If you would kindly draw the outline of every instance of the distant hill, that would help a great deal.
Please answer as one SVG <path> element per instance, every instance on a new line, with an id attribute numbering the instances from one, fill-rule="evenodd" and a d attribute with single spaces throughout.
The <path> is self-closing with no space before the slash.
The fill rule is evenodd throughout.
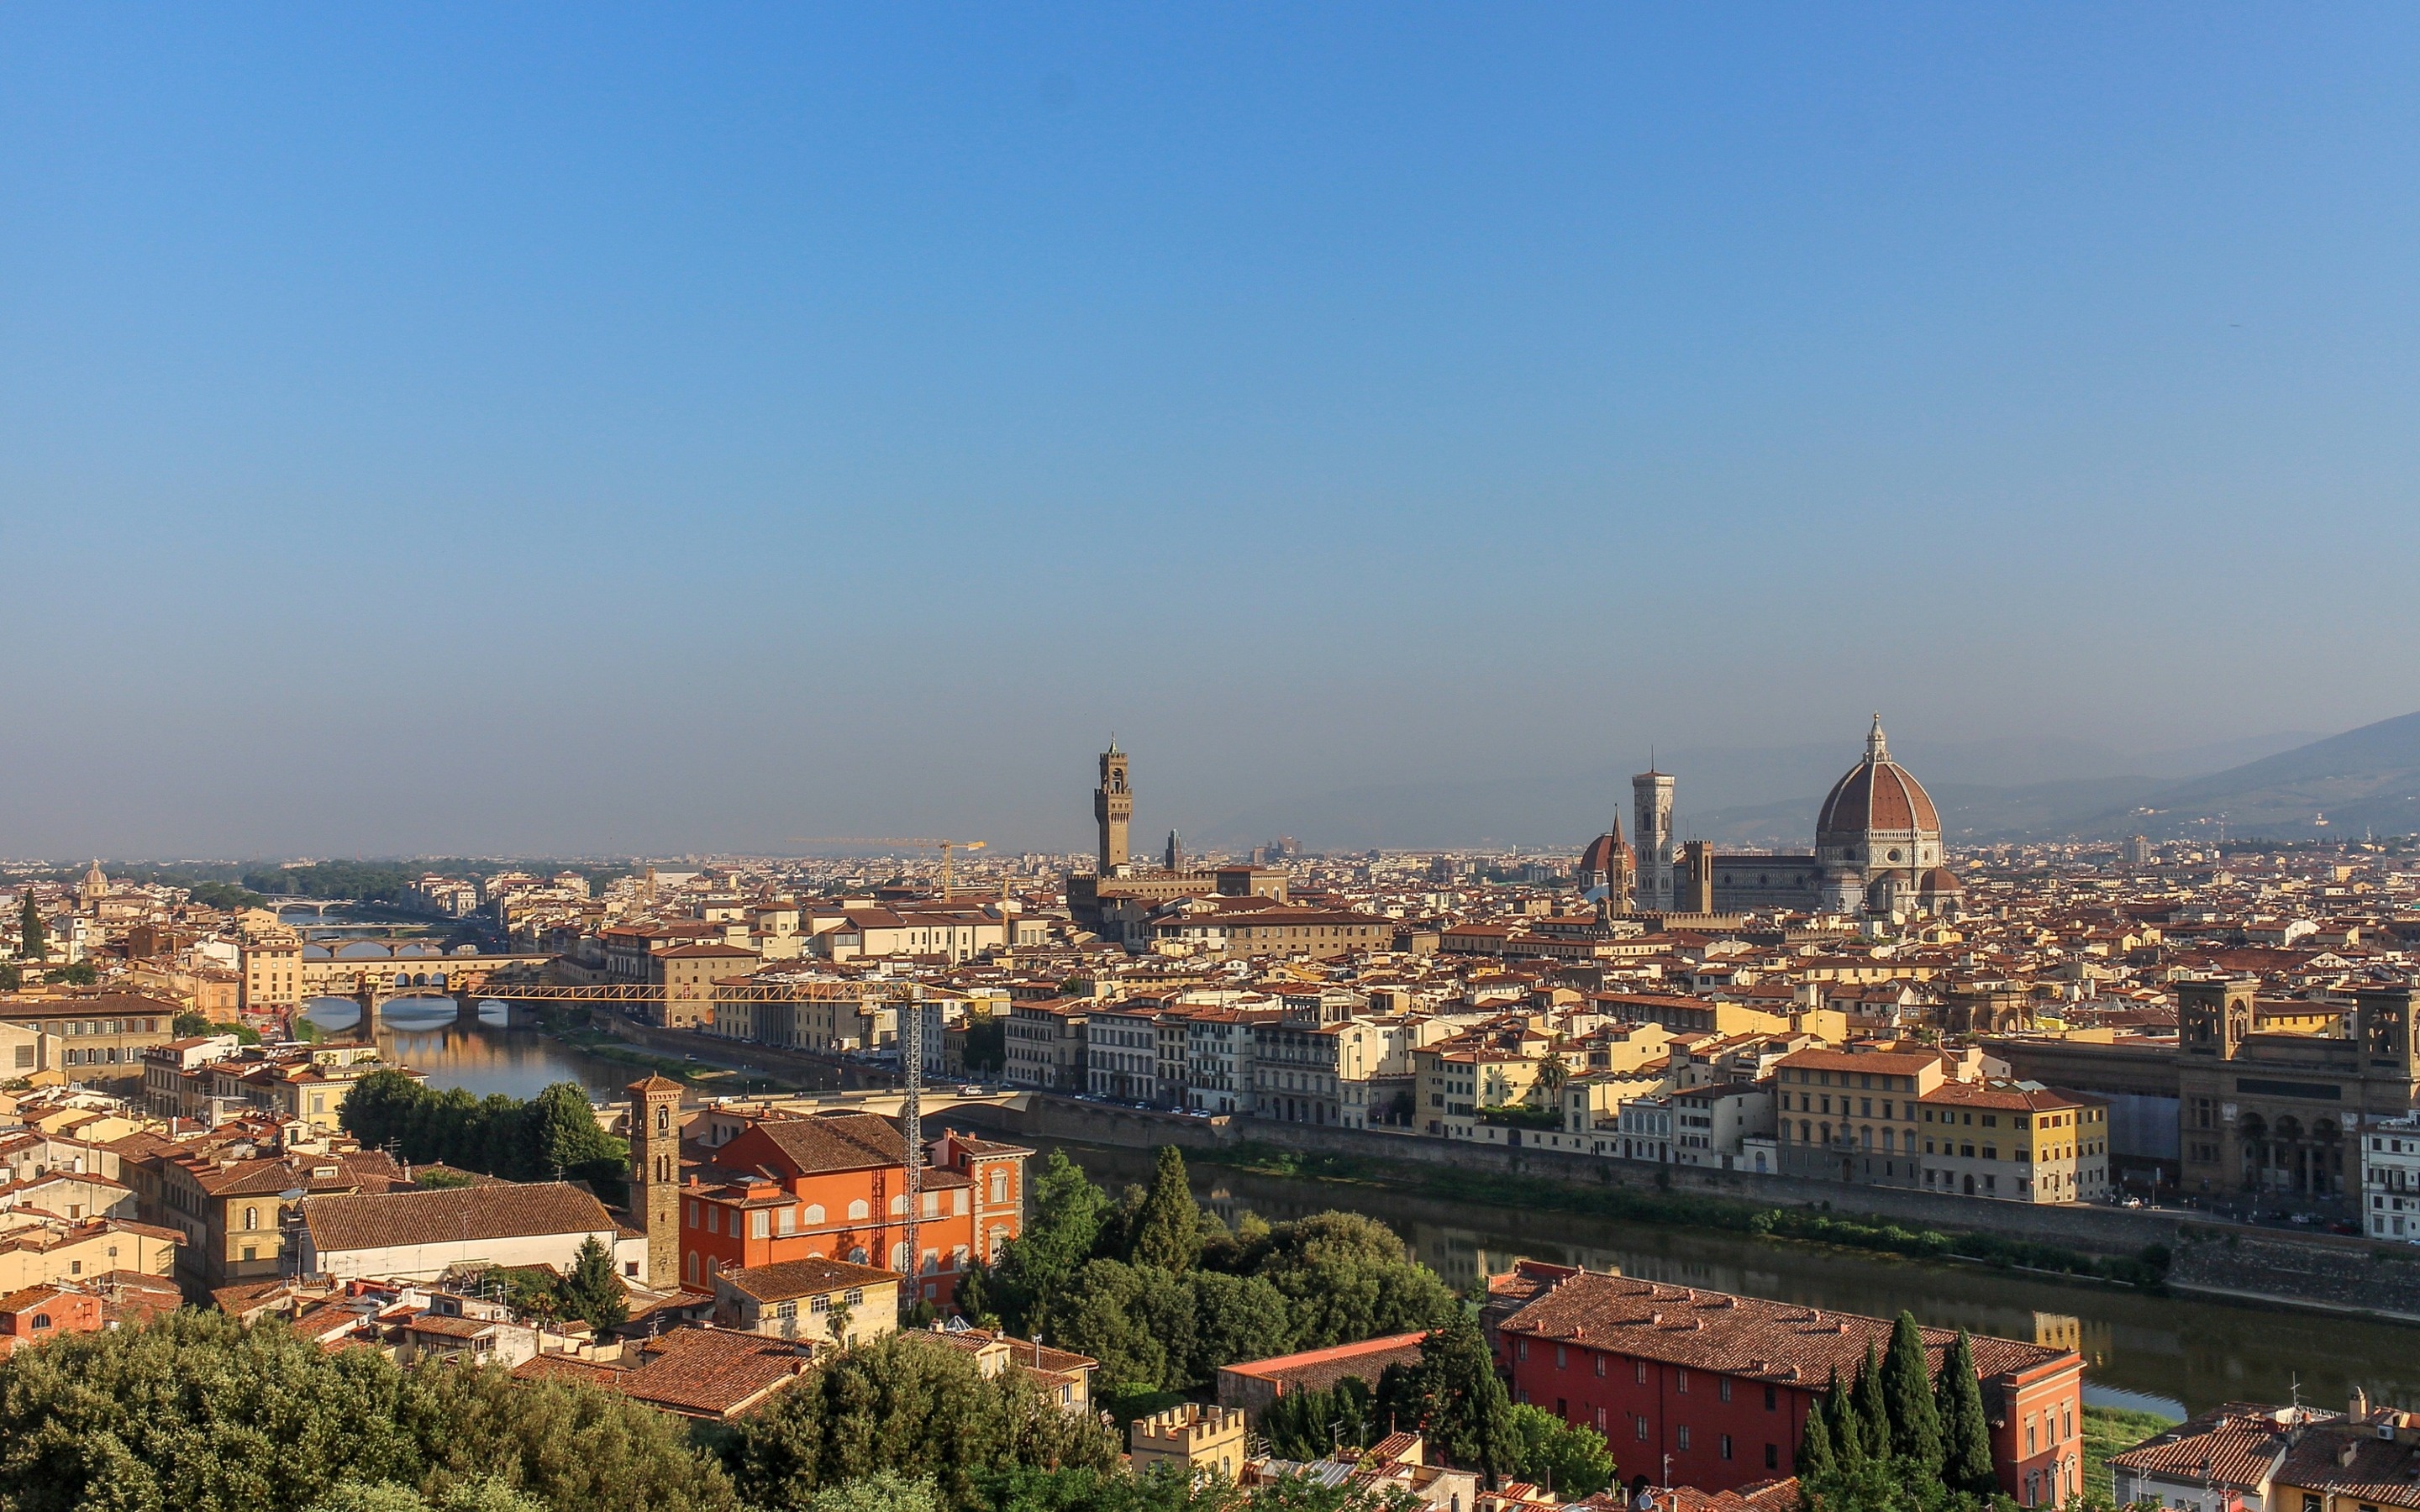
<path id="1" fill-rule="evenodd" d="M 2210 775 L 2164 785 L 2128 801 L 2079 815 L 2073 826 L 2081 835 L 2141 832 L 2158 839 L 2215 834 L 2222 814 L 2228 837 L 2296 839 L 2358 837 L 2366 826 L 2382 835 L 2420 832 L 2420 712 L 2375 723 Z"/>
<path id="2" fill-rule="evenodd" d="M 2147 835 L 2156 840 L 2216 838 L 2223 815 L 2226 835 L 2242 839 L 2358 838 L 2366 826 L 2381 835 L 2420 833 L 2420 715 L 2412 713 L 2198 776 L 2108 775 L 2007 785 L 1935 780 L 1922 760 L 1907 760 L 1941 810 L 1945 835 L 1951 842 Z M 1714 810 L 1699 816 L 1691 832 L 1733 844 L 1804 845 L 1818 800 L 1802 799 Z"/>

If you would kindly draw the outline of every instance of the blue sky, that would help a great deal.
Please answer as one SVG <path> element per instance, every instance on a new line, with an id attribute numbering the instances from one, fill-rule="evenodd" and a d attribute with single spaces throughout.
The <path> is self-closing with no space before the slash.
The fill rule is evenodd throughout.
<path id="1" fill-rule="evenodd" d="M 0 855 L 771 849 L 798 834 L 961 832 L 1017 844 L 1081 845 L 1091 754 L 1112 727 L 1137 754 L 1144 823 L 1212 834 L 1230 816 L 1352 787 L 1563 774 L 1675 747 L 1855 744 L 1877 705 L 1906 749 L 2066 733 L 2144 752 L 2281 729 L 2333 730 L 2418 708 L 2415 469 L 2420 19 L 2402 7 L 923 8 L 11 8 L 0 17 L 0 624 L 21 653 L 0 749 Z"/>

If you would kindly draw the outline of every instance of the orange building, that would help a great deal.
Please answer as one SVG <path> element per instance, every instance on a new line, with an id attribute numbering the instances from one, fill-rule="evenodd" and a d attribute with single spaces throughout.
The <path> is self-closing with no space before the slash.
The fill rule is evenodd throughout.
<path id="1" fill-rule="evenodd" d="M 913 1264 L 908 1252 L 905 1142 L 894 1120 L 863 1112 L 752 1118 L 687 1171 L 678 1212 L 682 1285 L 708 1289 L 719 1273 L 814 1257 L 876 1266 L 920 1278 L 922 1297 L 939 1304 L 952 1301 L 957 1280 L 975 1258 L 992 1259 L 1021 1229 L 1026 1149 L 947 1132 L 926 1147 Z"/>

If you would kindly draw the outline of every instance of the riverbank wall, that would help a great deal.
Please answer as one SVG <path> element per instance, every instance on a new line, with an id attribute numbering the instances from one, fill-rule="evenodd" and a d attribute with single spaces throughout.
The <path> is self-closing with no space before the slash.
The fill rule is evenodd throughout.
<path id="1" fill-rule="evenodd" d="M 970 1107 L 950 1112 L 949 1119 L 1015 1136 L 1136 1148 L 1168 1145 L 1212 1154 L 1244 1146 L 1273 1147 L 1304 1153 L 1558 1180 L 1575 1187 L 1693 1195 L 1757 1207 L 1823 1209 L 1842 1217 L 1865 1217 L 1913 1227 L 1991 1234 L 2102 1255 L 2132 1255 L 2151 1244 L 2178 1244 L 2188 1225 L 2180 1215 L 2159 1211 L 2092 1207 L 2047 1207 L 1981 1200 L 1894 1188 L 1857 1186 L 1776 1175 L 1631 1161 L 1261 1119 L 1202 1119 L 1036 1095 L 1023 1107 Z"/>
<path id="2" fill-rule="evenodd" d="M 892 1087 L 896 1080 L 848 1058 L 827 1058 L 810 1053 L 717 1037 L 690 1030 L 646 1025 L 618 1013 L 599 1011 L 592 1016 L 592 1023 L 613 1037 L 664 1057 L 693 1057 L 703 1065 L 763 1072 L 816 1091 L 853 1090 Z"/>

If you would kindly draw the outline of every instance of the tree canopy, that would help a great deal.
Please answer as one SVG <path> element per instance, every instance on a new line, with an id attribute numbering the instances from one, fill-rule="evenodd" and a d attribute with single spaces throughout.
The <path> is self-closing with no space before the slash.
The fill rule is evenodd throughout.
<path id="1" fill-rule="evenodd" d="M 1120 1446 L 1096 1417 L 1068 1413 L 1020 1371 L 983 1378 L 972 1356 L 927 1335 L 892 1335 L 852 1349 L 735 1427 L 724 1456 L 743 1498 L 768 1512 L 806 1512 L 817 1492 L 888 1472 L 929 1476 L 942 1507 L 966 1512 L 983 1507 L 980 1478 L 1019 1469 L 1110 1468 Z"/>
<path id="2" fill-rule="evenodd" d="M 721 1468 L 690 1449 L 679 1422 L 594 1387 L 515 1382 L 500 1371 L 450 1365 L 401 1369 L 372 1350 L 326 1352 L 276 1321 L 244 1325 L 218 1314 L 182 1311 L 143 1327 L 64 1336 L 0 1361 L 0 1504 L 15 1512 L 301 1512 L 321 1506 L 416 1512 L 405 1493 L 450 1512 L 505 1512 L 504 1491 L 552 1512 L 735 1512 L 738 1505 Z"/>
<path id="3" fill-rule="evenodd" d="M 440 1163 L 515 1180 L 585 1180 L 611 1198 L 619 1196 L 626 1173 L 627 1145 L 598 1126 L 584 1090 L 572 1081 L 551 1084 L 527 1102 L 494 1093 L 481 1099 L 459 1088 L 438 1092 L 398 1071 L 381 1070 L 357 1081 L 339 1111 L 343 1127 L 369 1149 L 394 1142 L 408 1161 Z"/>

